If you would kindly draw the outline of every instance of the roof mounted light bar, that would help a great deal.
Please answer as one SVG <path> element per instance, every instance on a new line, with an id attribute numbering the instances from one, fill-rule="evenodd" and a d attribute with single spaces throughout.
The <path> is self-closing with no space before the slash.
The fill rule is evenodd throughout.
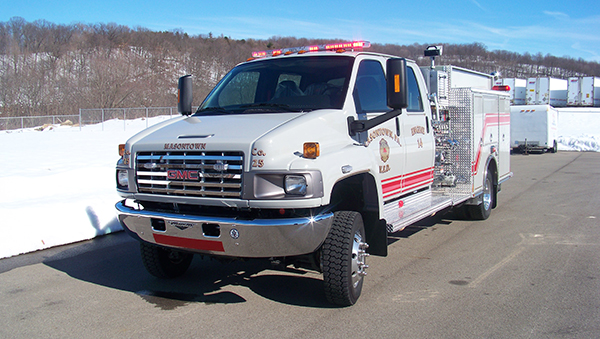
<path id="1" fill-rule="evenodd" d="M 314 45 L 310 46 L 295 47 L 282 49 L 277 49 L 265 51 L 258 51 L 252 53 L 252 58 L 257 58 L 272 57 L 282 55 L 287 55 L 296 53 L 301 54 L 309 52 L 324 51 L 332 51 L 341 52 L 350 50 L 352 51 L 357 50 L 361 50 L 364 48 L 370 48 L 371 46 L 370 42 L 366 41 L 355 41 L 353 42 L 347 42 L 331 44 Z"/>

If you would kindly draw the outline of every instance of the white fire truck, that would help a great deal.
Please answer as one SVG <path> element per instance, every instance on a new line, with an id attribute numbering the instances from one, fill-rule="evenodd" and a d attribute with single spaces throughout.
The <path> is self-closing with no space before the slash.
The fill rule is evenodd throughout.
<path id="1" fill-rule="evenodd" d="M 432 66 L 420 68 L 411 60 L 363 51 L 371 45 L 363 41 L 256 52 L 250 60 L 235 67 L 216 86 L 196 111 L 192 111 L 191 76 L 180 77 L 178 105 L 181 116 L 151 127 L 134 136 L 121 146 L 116 172 L 118 193 L 125 199 L 116 205 L 120 222 L 128 233 L 140 241 L 142 259 L 147 270 L 155 276 L 168 278 L 182 275 L 190 265 L 194 253 L 224 259 L 264 258 L 280 263 L 322 272 L 326 296 L 330 302 L 340 305 L 353 305 L 360 296 L 367 267 L 367 255 L 387 256 L 387 235 L 433 214 L 453 208 L 467 219 L 486 219 L 496 204 L 502 182 L 510 178 L 510 115 L 508 94 L 491 90 L 493 79 L 487 75 L 451 66 L 435 66 L 433 59 L 442 49 L 431 47 L 425 53 L 432 57 Z"/>

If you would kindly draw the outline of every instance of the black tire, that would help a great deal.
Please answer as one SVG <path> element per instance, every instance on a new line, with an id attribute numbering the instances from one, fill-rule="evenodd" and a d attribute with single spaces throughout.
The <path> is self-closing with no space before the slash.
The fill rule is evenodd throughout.
<path id="1" fill-rule="evenodd" d="M 482 195 L 482 203 L 478 205 L 469 205 L 469 215 L 472 220 L 485 220 L 490 216 L 492 208 L 495 204 L 494 201 L 495 197 L 491 172 L 488 170 L 484 183 L 483 191 Z"/>
<path id="2" fill-rule="evenodd" d="M 179 251 L 141 242 L 140 247 L 141 257 L 144 265 L 147 271 L 154 276 L 160 278 L 175 278 L 184 274 L 189 267 L 193 258 L 193 254 Z"/>
<path id="3" fill-rule="evenodd" d="M 339 306 L 349 306 L 355 304 L 361 294 L 363 282 L 367 266 L 364 261 L 368 255 L 365 251 L 368 246 L 365 242 L 365 231 L 361 213 L 350 211 L 335 212 L 331 229 L 322 247 L 321 260 L 323 271 L 324 289 L 328 301 Z"/>

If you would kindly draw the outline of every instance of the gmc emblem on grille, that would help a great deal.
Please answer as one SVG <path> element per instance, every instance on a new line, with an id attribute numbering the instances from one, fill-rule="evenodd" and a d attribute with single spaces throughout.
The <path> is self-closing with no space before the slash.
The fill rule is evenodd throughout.
<path id="1" fill-rule="evenodd" d="M 167 172 L 167 176 L 169 180 L 199 180 L 199 174 L 197 170 L 168 170 Z"/>

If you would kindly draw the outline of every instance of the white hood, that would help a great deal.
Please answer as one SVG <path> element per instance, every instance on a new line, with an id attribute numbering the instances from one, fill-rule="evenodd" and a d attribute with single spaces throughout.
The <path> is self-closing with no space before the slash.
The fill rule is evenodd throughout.
<path id="1" fill-rule="evenodd" d="M 143 131 L 129 140 L 127 144 L 135 144 L 133 152 L 146 151 L 179 150 L 200 149 L 210 151 L 242 151 L 247 152 L 258 138 L 281 125 L 305 113 L 283 113 L 271 114 L 264 114 L 199 116 L 183 117 L 174 119 Z"/>

